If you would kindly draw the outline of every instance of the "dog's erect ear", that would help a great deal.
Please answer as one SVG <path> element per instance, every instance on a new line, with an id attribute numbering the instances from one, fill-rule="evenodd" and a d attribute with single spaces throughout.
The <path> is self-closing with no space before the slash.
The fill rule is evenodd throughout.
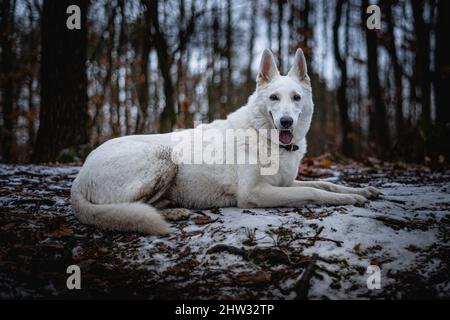
<path id="1" fill-rule="evenodd" d="M 301 48 L 298 48 L 295 55 L 294 64 L 288 73 L 288 76 L 294 77 L 300 80 L 301 81 L 306 80 L 308 76 L 307 73 L 307 66 L 305 57 L 303 52 Z"/>
<path id="2" fill-rule="evenodd" d="M 268 83 L 276 77 L 280 75 L 277 67 L 272 53 L 269 49 L 265 49 L 262 56 L 260 65 L 260 69 L 256 80 L 257 81 L 257 85 L 261 85 L 265 83 Z"/>

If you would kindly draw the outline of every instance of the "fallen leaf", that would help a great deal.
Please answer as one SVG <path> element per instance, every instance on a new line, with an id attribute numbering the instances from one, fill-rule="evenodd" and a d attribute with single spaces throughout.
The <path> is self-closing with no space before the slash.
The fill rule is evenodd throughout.
<path id="1" fill-rule="evenodd" d="M 208 216 L 197 216 L 193 218 L 195 224 L 199 225 L 203 225 L 208 224 L 212 222 L 212 219 Z"/>
<path id="2" fill-rule="evenodd" d="M 8 231 L 12 229 L 15 225 L 15 223 L 9 223 L 1 227 L 1 230 L 4 231 Z"/>
<path id="3" fill-rule="evenodd" d="M 359 255 L 361 251 L 361 244 L 360 243 L 356 244 L 353 248 L 353 249 L 355 252 L 355 253 Z"/>
<path id="4" fill-rule="evenodd" d="M 320 169 L 321 168 L 328 169 L 330 168 L 332 164 L 331 160 L 327 159 L 322 160 L 319 164 Z"/>
<path id="5" fill-rule="evenodd" d="M 71 236 L 73 235 L 73 231 L 69 225 L 67 224 L 61 224 L 59 228 L 59 229 L 47 234 L 48 237 L 55 238 L 59 238 Z"/>
<path id="6" fill-rule="evenodd" d="M 236 279 L 240 282 L 248 284 L 255 284 L 268 282 L 272 279 L 270 274 L 260 270 L 255 273 L 251 272 L 241 272 L 237 274 Z"/>

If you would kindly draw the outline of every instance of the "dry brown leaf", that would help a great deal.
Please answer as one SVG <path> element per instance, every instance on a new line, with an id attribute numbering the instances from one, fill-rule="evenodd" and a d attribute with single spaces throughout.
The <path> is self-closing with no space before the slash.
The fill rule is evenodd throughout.
<path id="1" fill-rule="evenodd" d="M 208 216 L 197 216 L 193 218 L 195 224 L 199 225 L 203 225 L 208 224 L 212 222 L 212 219 Z"/>
<path id="2" fill-rule="evenodd" d="M 52 238 L 59 238 L 71 236 L 73 235 L 73 231 L 71 227 L 69 225 L 65 224 L 61 224 L 59 228 L 59 229 L 56 230 L 46 235 Z"/>
<path id="3" fill-rule="evenodd" d="M 15 223 L 9 223 L 7 224 L 6 224 L 3 226 L 1 228 L 2 231 L 8 231 L 14 228 L 15 227 Z"/>
<path id="4" fill-rule="evenodd" d="M 331 160 L 327 159 L 322 160 L 319 164 L 319 167 L 324 169 L 328 169 L 330 168 L 332 164 Z"/>
<path id="5" fill-rule="evenodd" d="M 240 282 L 245 283 L 250 283 L 254 284 L 261 283 L 269 282 L 271 280 L 271 276 L 270 274 L 260 270 L 255 273 L 251 272 L 241 272 L 237 275 L 236 279 Z"/>
<path id="6" fill-rule="evenodd" d="M 355 253 L 359 255 L 361 251 L 361 245 L 362 244 L 358 243 L 353 247 L 353 249 L 355 252 Z"/>

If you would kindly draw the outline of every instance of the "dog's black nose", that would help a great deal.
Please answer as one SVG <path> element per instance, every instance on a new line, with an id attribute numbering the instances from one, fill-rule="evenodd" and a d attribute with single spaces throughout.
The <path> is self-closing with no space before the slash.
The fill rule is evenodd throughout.
<path id="1" fill-rule="evenodd" d="M 282 116 L 280 120 L 280 123 L 283 128 L 290 128 L 292 126 L 293 122 L 293 118 L 289 116 Z"/>

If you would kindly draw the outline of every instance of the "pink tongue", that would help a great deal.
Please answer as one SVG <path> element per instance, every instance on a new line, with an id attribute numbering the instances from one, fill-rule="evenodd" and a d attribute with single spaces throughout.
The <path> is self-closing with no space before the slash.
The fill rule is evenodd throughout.
<path id="1" fill-rule="evenodd" d="M 288 131 L 280 131 L 279 134 L 279 139 L 282 144 L 289 145 L 291 142 L 293 138 L 293 136 L 292 132 Z"/>

